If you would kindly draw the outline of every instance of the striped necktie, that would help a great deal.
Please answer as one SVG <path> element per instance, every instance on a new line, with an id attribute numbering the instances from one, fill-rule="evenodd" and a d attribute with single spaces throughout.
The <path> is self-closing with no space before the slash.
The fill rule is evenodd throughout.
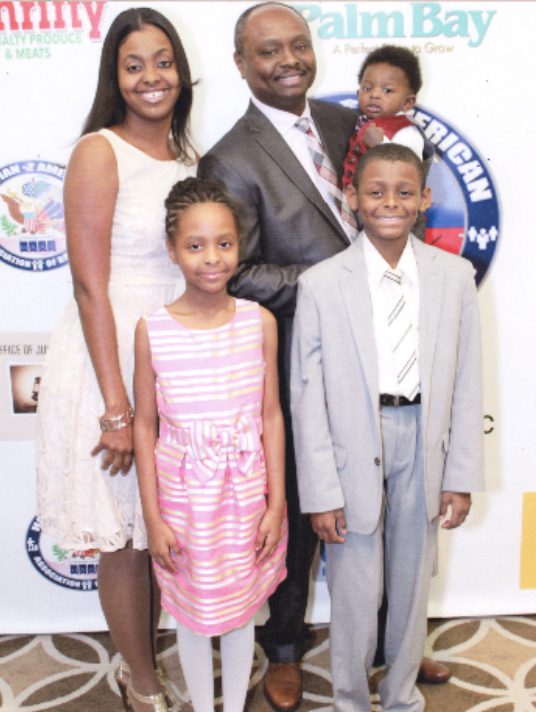
<path id="1" fill-rule="evenodd" d="M 385 270 L 382 287 L 385 291 L 387 310 L 387 321 L 389 337 L 391 343 L 399 388 L 399 393 L 394 395 L 403 395 L 412 401 L 420 391 L 420 384 L 417 359 L 417 336 L 412 324 L 410 311 L 405 298 L 401 283 L 402 277 L 399 271 Z"/>
<path id="2" fill-rule="evenodd" d="M 332 198 L 335 205 L 340 214 L 345 230 L 350 241 L 356 240 L 357 232 L 357 225 L 355 217 L 348 203 L 346 196 L 338 186 L 337 175 L 321 143 L 312 128 L 312 120 L 308 117 L 301 117 L 295 124 L 298 129 L 305 133 L 307 141 L 307 145 L 313 161 L 315 168 L 322 179 L 327 189 L 328 193 Z"/>

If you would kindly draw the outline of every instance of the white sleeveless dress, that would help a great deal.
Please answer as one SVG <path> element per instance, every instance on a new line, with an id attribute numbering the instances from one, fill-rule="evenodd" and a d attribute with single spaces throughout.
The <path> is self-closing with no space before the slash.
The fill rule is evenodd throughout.
<path id="1" fill-rule="evenodd" d="M 67 306 L 58 329 L 52 337 L 43 371 L 38 406 L 37 471 L 37 512 L 43 531 L 63 547 L 80 549 L 95 548 L 110 552 L 122 548 L 131 539 L 135 548 L 146 548 L 146 538 L 134 465 L 127 475 L 112 475 L 101 469 L 101 455 L 92 458 L 91 452 L 100 439 L 99 420 L 105 409 L 82 331 L 76 303 L 73 298 Z M 172 301 L 183 289 L 184 282 L 180 271 L 170 261 L 165 248 L 164 201 L 174 183 L 195 173 L 195 168 L 175 161 L 160 161 L 152 158 L 105 128 L 98 132 L 109 141 L 116 156 L 119 181 L 119 189 L 112 227 L 109 295 L 116 323 L 119 357 L 123 378 L 129 397 L 133 399 L 134 339 L 135 327 L 139 318 Z"/>

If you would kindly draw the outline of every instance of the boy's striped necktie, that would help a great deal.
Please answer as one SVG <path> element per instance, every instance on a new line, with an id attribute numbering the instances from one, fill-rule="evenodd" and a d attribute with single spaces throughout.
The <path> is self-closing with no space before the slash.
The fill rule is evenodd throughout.
<path id="1" fill-rule="evenodd" d="M 399 271 L 385 270 L 382 286 L 387 298 L 387 321 L 389 337 L 391 342 L 399 387 L 399 393 L 394 395 L 402 395 L 412 401 L 420 391 L 420 382 L 417 359 L 417 336 L 411 320 L 411 316 L 402 287 L 402 276 Z"/>

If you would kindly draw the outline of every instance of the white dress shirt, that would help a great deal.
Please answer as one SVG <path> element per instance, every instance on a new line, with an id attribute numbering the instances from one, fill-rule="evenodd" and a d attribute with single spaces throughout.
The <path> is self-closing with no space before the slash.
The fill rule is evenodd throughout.
<path id="1" fill-rule="evenodd" d="M 292 151 L 303 168 L 337 219 L 343 230 L 346 234 L 346 227 L 342 220 L 341 214 L 326 186 L 325 182 L 320 176 L 314 165 L 310 151 L 308 147 L 306 133 L 295 126 L 298 119 L 305 117 L 310 119 L 312 129 L 321 144 L 322 142 L 314 121 L 311 115 L 309 104 L 306 100 L 305 108 L 301 116 L 272 107 L 259 101 L 255 96 L 251 96 L 252 102 L 265 116 L 279 133 Z M 337 171 L 337 166 L 332 167 Z"/>
<path id="2" fill-rule="evenodd" d="M 386 315 L 388 307 L 386 293 L 381 286 L 386 270 L 393 270 L 363 232 L 363 250 L 373 311 L 373 325 L 377 351 L 379 382 L 379 392 L 394 395 L 407 395 L 401 393 L 396 374 L 396 370 L 392 347 L 389 334 Z M 417 265 L 410 238 L 407 243 L 396 268 L 403 275 L 401 284 L 412 321 L 412 326 L 414 330 L 417 344 L 417 369 L 419 364 L 418 338 L 419 284 Z"/>

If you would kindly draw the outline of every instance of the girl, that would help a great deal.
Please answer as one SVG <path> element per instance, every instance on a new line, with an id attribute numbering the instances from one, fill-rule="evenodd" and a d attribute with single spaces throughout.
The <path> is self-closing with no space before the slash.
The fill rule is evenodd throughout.
<path id="1" fill-rule="evenodd" d="M 194 172 L 194 153 L 189 143 L 186 130 L 192 102 L 192 85 L 187 58 L 175 28 L 164 16 L 152 9 L 138 8 L 121 12 L 113 22 L 104 41 L 94 103 L 67 169 L 64 198 L 67 241 L 75 294 L 51 343 L 40 390 L 38 456 L 38 510 L 43 530 L 63 547 L 80 549 L 98 547 L 101 551 L 98 577 L 100 601 L 114 642 L 128 664 L 131 672 L 121 665 L 116 674 L 126 708 L 141 712 L 177 709 L 164 695 L 154 665 L 153 637 L 159 614 L 159 598 L 151 587 L 151 576 L 133 461 L 132 430 L 132 392 L 134 328 L 139 318 L 164 301 L 172 300 L 181 286 L 180 273 L 169 263 L 164 246 L 164 200 L 174 182 Z"/>
<path id="2" fill-rule="evenodd" d="M 139 322 L 136 333 L 135 395 L 136 399 L 135 448 L 141 497 L 151 553 L 162 592 L 163 607 L 178 620 L 178 646 L 181 663 L 195 712 L 213 712 L 214 702 L 211 636 L 221 635 L 224 712 L 241 712 L 244 706 L 254 649 L 254 614 L 285 576 L 286 524 L 284 520 L 284 430 L 279 402 L 276 359 L 277 337 L 275 317 L 256 303 L 228 296 L 226 287 L 238 264 L 239 211 L 215 181 L 190 178 L 175 185 L 166 202 L 167 247 L 171 260 L 181 268 L 187 289 L 181 297 Z"/>

